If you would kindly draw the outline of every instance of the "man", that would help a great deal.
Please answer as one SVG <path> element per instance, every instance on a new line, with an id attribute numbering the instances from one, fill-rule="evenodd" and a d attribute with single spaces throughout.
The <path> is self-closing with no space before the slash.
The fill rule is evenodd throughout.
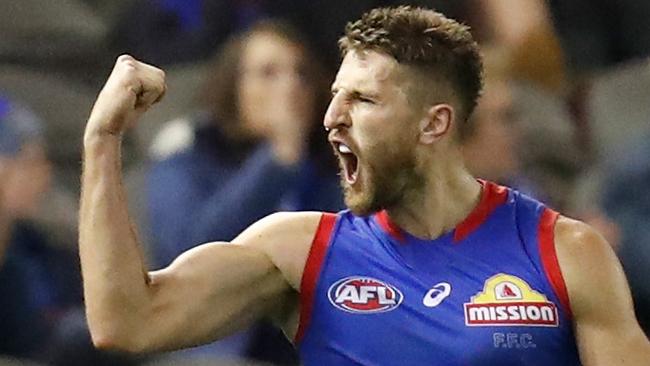
<path id="1" fill-rule="evenodd" d="M 311 212 L 274 214 L 252 225 L 230 243 L 209 243 L 184 253 L 164 270 L 146 272 L 136 237 L 130 224 L 120 178 L 120 142 L 123 132 L 165 93 L 164 72 L 127 56 L 121 56 L 93 108 L 84 136 L 85 158 L 81 212 L 80 245 L 88 318 L 95 345 L 137 352 L 155 351 L 192 346 L 222 337 L 264 316 L 273 319 L 297 345 L 306 365 L 537 364 L 578 364 L 578 354 L 583 365 L 648 364 L 650 345 L 635 320 L 627 284 L 614 254 L 604 240 L 585 224 L 563 217 L 514 191 L 474 179 L 464 168 L 459 144 L 481 88 L 481 67 L 477 47 L 466 27 L 429 10 L 400 7 L 375 9 L 348 26 L 340 43 L 344 57 L 332 89 L 332 98 L 324 123 L 341 165 L 341 178 L 349 211 L 336 215 Z"/>

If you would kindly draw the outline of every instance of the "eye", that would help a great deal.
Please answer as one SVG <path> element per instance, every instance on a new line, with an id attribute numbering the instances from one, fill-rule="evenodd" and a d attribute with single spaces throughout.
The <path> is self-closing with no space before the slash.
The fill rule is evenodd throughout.
<path id="1" fill-rule="evenodd" d="M 360 102 L 370 104 L 375 104 L 375 101 L 371 99 L 362 96 L 358 96 L 357 98 Z"/>

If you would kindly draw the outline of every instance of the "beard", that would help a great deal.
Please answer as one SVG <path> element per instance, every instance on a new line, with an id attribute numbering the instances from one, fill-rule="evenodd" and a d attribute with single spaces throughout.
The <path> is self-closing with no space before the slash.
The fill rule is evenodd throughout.
<path id="1" fill-rule="evenodd" d="M 359 159 L 360 181 L 353 185 L 348 184 L 345 178 L 341 176 L 341 183 L 344 193 L 344 200 L 347 207 L 357 216 L 366 216 L 384 209 L 390 208 L 403 202 L 409 193 L 419 189 L 424 185 L 424 179 L 417 169 L 417 162 L 413 148 L 407 145 L 402 148 L 387 149 L 383 145 L 381 151 L 376 149 L 368 151 L 364 156 L 363 162 Z"/>

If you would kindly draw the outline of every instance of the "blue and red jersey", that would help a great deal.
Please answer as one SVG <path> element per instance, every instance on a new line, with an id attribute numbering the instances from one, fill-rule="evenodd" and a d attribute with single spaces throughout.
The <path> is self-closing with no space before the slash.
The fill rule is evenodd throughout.
<path id="1" fill-rule="evenodd" d="M 471 214 L 453 230 L 434 240 L 424 240 L 413 236 L 397 227 L 384 211 L 368 217 L 357 217 L 348 211 L 323 215 L 308 258 L 301 285 L 301 316 L 296 340 L 303 364 L 311 365 L 580 365 L 572 327 L 570 303 L 555 252 L 554 227 L 558 214 L 540 203 L 513 190 L 483 181 L 483 190 L 480 202 Z"/>

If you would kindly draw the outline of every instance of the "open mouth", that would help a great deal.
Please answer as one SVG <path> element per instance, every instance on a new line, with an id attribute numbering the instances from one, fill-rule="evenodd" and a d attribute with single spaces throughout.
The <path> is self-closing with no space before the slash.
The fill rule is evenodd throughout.
<path id="1" fill-rule="evenodd" d="M 359 166 L 357 157 L 348 146 L 342 143 L 335 143 L 334 146 L 338 156 L 339 156 L 340 164 L 342 168 L 342 173 L 347 183 L 351 185 L 356 182 L 359 174 Z"/>

